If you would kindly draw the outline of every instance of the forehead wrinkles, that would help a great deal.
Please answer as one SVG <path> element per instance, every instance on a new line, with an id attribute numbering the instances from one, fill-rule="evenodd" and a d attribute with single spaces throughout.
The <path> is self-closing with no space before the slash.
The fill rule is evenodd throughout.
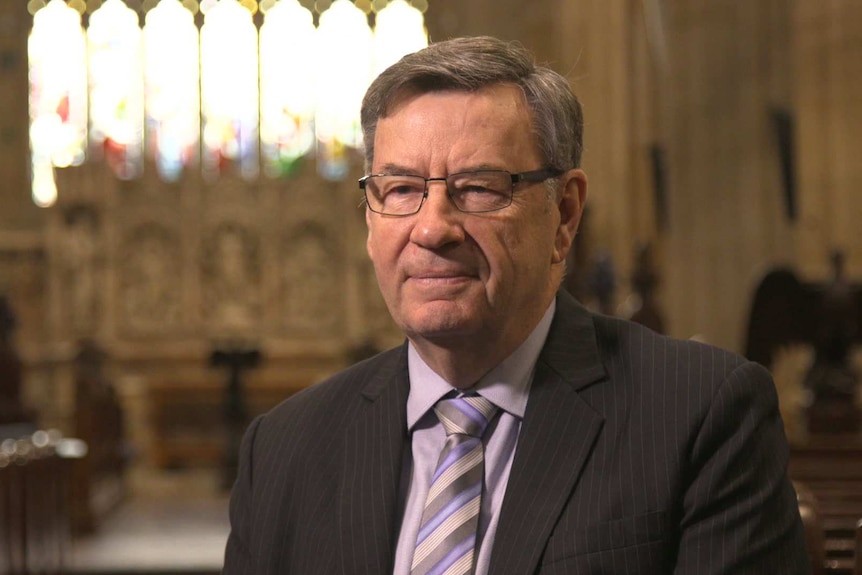
<path id="1" fill-rule="evenodd" d="M 448 106 L 449 112 L 444 114 L 434 101 L 420 96 L 407 101 L 403 101 L 386 116 L 379 121 L 375 139 L 375 154 L 374 163 L 376 168 L 387 165 L 394 165 L 415 170 L 428 164 L 434 165 L 446 159 L 440 155 L 446 155 L 454 134 L 459 132 L 464 124 L 463 112 Z"/>
<path id="2" fill-rule="evenodd" d="M 510 161 L 534 163 L 529 157 L 537 147 L 533 140 L 529 108 L 522 91 L 514 85 L 500 84 L 474 92 L 454 91 L 431 92 L 400 99 L 379 122 L 375 147 L 375 168 L 390 163 L 409 163 L 428 170 L 467 169 L 478 167 L 501 167 Z"/>
<path id="3" fill-rule="evenodd" d="M 425 124 L 412 119 L 409 123 L 380 123 L 377 133 L 381 136 L 375 144 L 374 172 L 408 173 L 423 173 L 427 167 L 437 165 L 441 162 L 445 163 L 449 147 L 446 143 L 449 139 L 438 130 L 430 130 L 422 128 Z"/>

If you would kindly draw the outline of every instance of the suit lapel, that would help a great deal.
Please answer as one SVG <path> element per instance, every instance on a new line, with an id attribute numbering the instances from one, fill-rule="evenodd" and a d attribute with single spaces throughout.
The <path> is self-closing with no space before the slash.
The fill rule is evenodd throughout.
<path id="1" fill-rule="evenodd" d="M 567 294 L 561 292 L 557 300 L 557 311 L 545 346 L 537 364 L 495 538 L 489 573 L 534 573 L 551 532 L 585 465 L 602 427 L 603 418 L 579 396 L 578 390 L 604 378 L 605 372 L 600 360 L 591 316 Z"/>
<path id="2" fill-rule="evenodd" d="M 344 463 L 339 494 L 339 515 L 338 520 L 340 535 L 341 573 L 377 575 L 392 571 L 397 523 L 397 503 L 404 447 L 406 440 L 406 402 L 409 389 L 405 345 L 394 359 L 377 371 L 363 389 L 357 414 L 353 423 L 345 429 Z"/>

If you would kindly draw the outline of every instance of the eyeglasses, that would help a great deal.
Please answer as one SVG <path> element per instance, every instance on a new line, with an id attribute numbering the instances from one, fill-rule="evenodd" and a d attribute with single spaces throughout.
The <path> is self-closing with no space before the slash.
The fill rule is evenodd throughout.
<path id="1" fill-rule="evenodd" d="M 439 178 L 426 178 L 414 175 L 375 174 L 365 176 L 359 179 L 359 187 L 364 191 L 366 203 L 371 211 L 387 216 L 406 216 L 418 213 L 428 193 L 428 183 L 432 181 L 445 181 L 448 195 L 457 209 L 467 213 L 479 213 L 496 211 L 508 207 L 512 202 L 515 184 L 522 182 L 537 183 L 559 176 L 564 172 L 554 167 L 514 174 L 501 170 L 487 170 L 458 173 Z"/>

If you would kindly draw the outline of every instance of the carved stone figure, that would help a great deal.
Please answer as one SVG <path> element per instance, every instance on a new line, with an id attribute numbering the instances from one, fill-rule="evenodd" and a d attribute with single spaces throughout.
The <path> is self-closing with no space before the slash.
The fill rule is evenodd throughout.
<path id="1" fill-rule="evenodd" d="M 203 266 L 204 314 L 218 326 L 230 329 L 240 329 L 252 327 L 260 312 L 260 267 L 257 237 L 237 223 L 225 223 L 216 228 L 205 248 Z"/>
<path id="2" fill-rule="evenodd" d="M 324 334 L 332 331 L 343 314 L 343 291 L 339 281 L 338 264 L 322 230 L 315 227 L 307 227 L 285 243 L 283 254 L 283 292 L 285 299 L 285 323 L 291 330 Z"/>
<path id="3" fill-rule="evenodd" d="M 168 331 L 179 322 L 181 307 L 181 253 L 177 250 L 178 238 L 168 230 L 156 224 L 146 224 L 135 231 L 124 245 L 119 260 L 121 268 L 120 273 L 121 306 L 125 325 L 139 331 Z"/>
<path id="4" fill-rule="evenodd" d="M 790 269 L 777 269 L 768 273 L 760 284 L 754 298 L 749 324 L 747 354 L 750 359 L 770 366 L 778 348 L 793 343 L 802 343 L 814 346 L 814 362 L 803 381 L 811 397 L 808 413 L 810 432 L 830 431 L 856 432 L 862 419 L 855 404 L 858 392 L 858 375 L 853 370 L 849 357 L 852 347 L 862 340 L 862 286 L 849 282 L 844 275 L 844 255 L 836 251 L 832 256 L 833 276 L 829 282 L 821 283 L 800 282 Z"/>
<path id="5" fill-rule="evenodd" d="M 849 350 L 860 334 L 860 311 L 858 299 L 862 299 L 862 292 L 857 296 L 853 287 L 844 275 L 844 257 L 842 253 L 836 252 L 832 254 L 833 276 L 831 283 L 827 287 L 820 302 L 813 340 L 815 351 L 814 363 L 805 380 L 806 387 L 813 391 L 817 400 L 828 401 L 854 402 L 856 397 L 858 378 L 849 360 Z"/>
<path id="6" fill-rule="evenodd" d="M 64 303 L 72 331 L 77 334 L 91 334 L 98 324 L 101 309 L 99 303 L 100 274 L 103 262 L 100 243 L 100 234 L 98 216 L 92 208 L 85 206 L 75 206 L 66 212 L 60 240 L 64 292 L 66 299 Z"/>

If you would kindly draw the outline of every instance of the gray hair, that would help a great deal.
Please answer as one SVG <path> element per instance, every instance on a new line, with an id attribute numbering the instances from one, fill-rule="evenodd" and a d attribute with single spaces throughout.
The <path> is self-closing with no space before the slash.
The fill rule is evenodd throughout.
<path id="1" fill-rule="evenodd" d="M 533 130 L 538 147 L 547 166 L 564 170 L 580 167 L 583 144 L 583 116 L 580 103 L 564 77 L 548 68 L 536 65 L 531 54 L 521 45 L 486 36 L 457 38 L 433 44 L 424 49 L 406 56 L 380 74 L 369 87 L 362 102 L 361 121 L 365 146 L 366 169 L 370 170 L 373 161 L 375 132 L 378 120 L 386 115 L 391 105 L 402 95 L 447 90 L 475 91 L 487 86 L 500 83 L 511 83 L 521 88 L 532 113 Z"/>

